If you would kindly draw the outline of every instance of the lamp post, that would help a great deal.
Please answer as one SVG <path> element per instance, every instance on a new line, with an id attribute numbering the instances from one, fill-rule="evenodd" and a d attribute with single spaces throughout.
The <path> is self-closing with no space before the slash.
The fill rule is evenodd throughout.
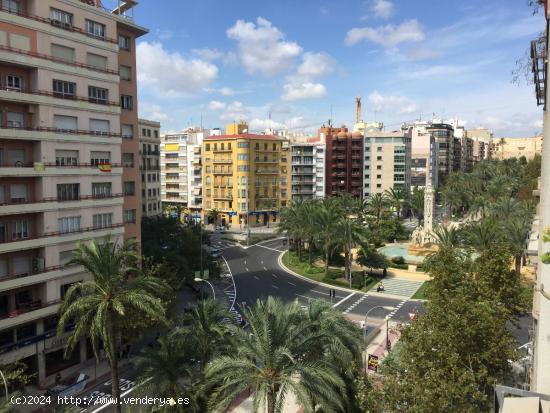
<path id="1" fill-rule="evenodd" d="M 215 292 L 213 285 L 208 281 L 200 278 L 195 278 L 194 281 L 197 282 L 205 282 L 211 287 L 213 294 L 214 301 L 216 299 Z"/>
<path id="2" fill-rule="evenodd" d="M 387 316 L 385 317 L 386 323 L 386 348 L 388 351 L 389 352 L 391 348 L 391 343 L 389 337 L 389 317 Z"/>
<path id="3" fill-rule="evenodd" d="M 0 369 L 0 375 L 2 378 L 4 382 L 4 384 L 6 395 L 6 401 L 8 400 L 9 396 L 7 381 L 2 371 Z"/>
<path id="4" fill-rule="evenodd" d="M 376 306 L 370 309 L 369 309 L 365 315 L 364 339 L 365 345 L 365 371 L 367 371 L 368 365 L 368 361 L 367 342 L 367 338 L 368 320 L 368 316 L 370 312 L 376 309 L 384 309 L 390 311 L 394 310 L 395 308 L 396 307 L 388 306 Z"/>

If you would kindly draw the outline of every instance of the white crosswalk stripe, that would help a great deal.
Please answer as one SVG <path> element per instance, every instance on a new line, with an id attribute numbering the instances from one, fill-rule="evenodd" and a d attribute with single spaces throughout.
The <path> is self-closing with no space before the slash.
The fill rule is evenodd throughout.
<path id="1" fill-rule="evenodd" d="M 394 278 L 389 278 L 382 281 L 384 287 L 384 291 L 380 294 L 387 294 L 396 295 L 411 298 L 425 281 L 419 281 L 409 280 Z M 370 291 L 376 291 L 377 285 L 375 285 Z"/>
<path id="2" fill-rule="evenodd" d="M 345 314 L 347 314 L 363 301 L 368 297 L 368 294 L 364 294 L 364 295 L 350 305 L 347 309 L 342 312 Z"/>
<path id="3" fill-rule="evenodd" d="M 234 247 L 239 244 L 237 244 L 234 242 L 226 240 L 214 240 L 216 241 L 212 241 L 211 245 L 212 247 L 221 250 L 223 250 Z"/>

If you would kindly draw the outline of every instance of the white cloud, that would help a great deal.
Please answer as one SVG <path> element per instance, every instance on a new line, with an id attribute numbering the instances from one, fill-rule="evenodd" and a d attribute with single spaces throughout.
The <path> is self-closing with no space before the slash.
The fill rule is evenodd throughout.
<path id="1" fill-rule="evenodd" d="M 139 115 L 140 118 L 145 119 L 161 122 L 171 120 L 167 113 L 163 112 L 161 107 L 156 104 L 150 104 L 146 102 L 140 102 L 139 109 L 140 114 Z"/>
<path id="2" fill-rule="evenodd" d="M 226 104 L 222 102 L 213 100 L 214 101 L 210 101 L 208 105 L 208 109 L 215 111 L 222 110 L 226 108 Z"/>
<path id="3" fill-rule="evenodd" d="M 212 83 L 216 79 L 218 72 L 218 68 L 214 65 L 201 59 L 187 59 L 183 57 L 177 52 L 171 53 L 165 50 L 162 44 L 157 42 L 151 43 L 145 41 L 137 45 L 137 57 L 138 79 L 142 86 L 149 87 L 159 93 L 185 94 L 195 92 L 202 89 Z"/>
<path id="4" fill-rule="evenodd" d="M 263 119 L 255 118 L 251 120 L 250 119 L 249 124 L 250 130 L 258 131 L 262 131 L 269 128 L 274 129 L 282 129 L 286 128 L 284 124 L 273 120 L 267 119 Z"/>
<path id="5" fill-rule="evenodd" d="M 387 0 L 375 0 L 373 4 L 372 9 L 374 13 L 377 17 L 385 18 L 389 18 L 393 13 L 394 9 L 394 6 L 392 2 Z"/>
<path id="6" fill-rule="evenodd" d="M 296 73 L 300 76 L 309 77 L 313 77 L 322 76 L 329 73 L 333 70 L 334 61 L 328 54 L 324 53 L 319 53 L 305 52 L 302 57 L 302 62 L 299 66 Z"/>
<path id="7" fill-rule="evenodd" d="M 222 87 L 224 88 L 219 89 L 219 92 L 224 96 L 232 96 L 236 94 L 236 93 L 232 88 L 226 87 Z"/>
<path id="8" fill-rule="evenodd" d="M 244 106 L 242 102 L 234 101 L 234 102 L 227 104 L 224 110 L 224 112 L 220 117 L 221 121 L 222 120 L 236 121 L 246 119 L 250 113 L 250 108 Z"/>
<path id="9" fill-rule="evenodd" d="M 219 49 L 206 48 L 202 48 L 200 49 L 194 49 L 193 48 L 192 53 L 201 58 L 205 60 L 210 61 L 216 60 L 221 58 L 224 57 L 224 53 L 218 50 Z"/>
<path id="10" fill-rule="evenodd" d="M 386 111 L 392 113 L 396 113 L 400 115 L 413 113 L 417 111 L 417 105 L 412 101 L 404 96 L 390 95 L 383 95 L 376 91 L 375 91 L 368 96 L 368 108 L 369 108 L 377 112 L 382 112 Z"/>
<path id="11" fill-rule="evenodd" d="M 285 36 L 280 30 L 273 26 L 271 22 L 259 16 L 255 23 L 242 20 L 238 20 L 235 25 L 227 30 L 227 37 L 238 42 L 239 58 L 241 63 L 250 74 L 259 73 L 268 76 L 274 75 L 283 71 L 293 64 L 294 59 L 302 53 L 302 49 L 297 43 L 293 42 L 285 41 Z"/>
<path id="12" fill-rule="evenodd" d="M 348 31 L 345 41 L 346 45 L 353 45 L 364 40 L 368 40 L 387 48 L 391 48 L 396 46 L 401 43 L 408 42 L 416 42 L 424 40 L 425 35 L 420 24 L 415 18 L 404 22 L 397 26 L 391 24 L 374 28 L 370 27 L 358 28 L 354 28 Z"/>
<path id="13" fill-rule="evenodd" d="M 307 82 L 305 83 L 299 83 L 295 84 L 291 83 L 288 83 L 283 86 L 283 93 L 281 97 L 282 100 L 291 101 L 309 99 L 316 99 L 324 97 L 326 94 L 326 88 L 323 84 L 317 83 Z"/>
<path id="14" fill-rule="evenodd" d="M 430 60 L 435 59 L 441 57 L 442 53 L 438 50 L 431 48 L 410 48 L 406 53 L 407 57 L 412 60 Z"/>

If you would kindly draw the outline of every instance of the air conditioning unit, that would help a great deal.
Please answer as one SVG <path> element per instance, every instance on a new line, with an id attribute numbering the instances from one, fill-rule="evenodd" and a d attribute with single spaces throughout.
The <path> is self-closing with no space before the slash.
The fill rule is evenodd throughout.
<path id="1" fill-rule="evenodd" d="M 58 27 L 61 27 L 63 24 L 63 22 L 59 20 L 51 19 L 53 20 L 50 20 L 51 25 Z"/>
<path id="2" fill-rule="evenodd" d="M 33 258 L 32 263 L 33 271 L 34 273 L 38 273 L 44 271 L 45 265 L 45 259 L 40 257 L 36 257 L 38 258 Z"/>

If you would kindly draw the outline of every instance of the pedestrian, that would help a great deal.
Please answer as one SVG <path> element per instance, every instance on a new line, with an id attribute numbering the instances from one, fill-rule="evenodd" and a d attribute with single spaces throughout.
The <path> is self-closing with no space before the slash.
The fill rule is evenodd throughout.
<path id="1" fill-rule="evenodd" d="M 382 282 L 379 282 L 377 286 L 377 292 L 379 292 L 384 291 L 384 287 Z"/>

